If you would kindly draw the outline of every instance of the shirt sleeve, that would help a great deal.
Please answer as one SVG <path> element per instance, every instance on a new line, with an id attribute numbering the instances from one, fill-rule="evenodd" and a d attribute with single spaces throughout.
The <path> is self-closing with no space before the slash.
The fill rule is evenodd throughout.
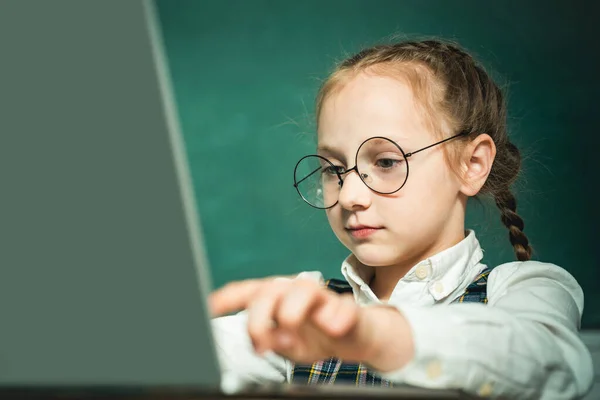
<path id="1" fill-rule="evenodd" d="M 593 385 L 593 371 L 591 354 L 578 335 L 583 308 L 583 292 L 576 280 L 565 270 L 552 264 L 529 261 L 505 264 L 492 269 L 487 282 L 488 304 L 464 303 L 425 307 L 395 306 L 409 321 L 412 330 L 416 354 L 410 363 L 399 370 L 381 374 L 385 379 L 430 388 L 458 388 L 475 395 L 527 399 L 570 399 L 583 397 Z"/>
<path id="2" fill-rule="evenodd" d="M 252 383 L 283 382 L 287 380 L 287 360 L 273 353 L 265 353 L 262 357 L 255 352 L 247 331 L 247 313 L 244 311 L 234 315 L 212 319 L 213 333 L 223 379 L 229 387 L 242 387 L 246 384 Z"/>

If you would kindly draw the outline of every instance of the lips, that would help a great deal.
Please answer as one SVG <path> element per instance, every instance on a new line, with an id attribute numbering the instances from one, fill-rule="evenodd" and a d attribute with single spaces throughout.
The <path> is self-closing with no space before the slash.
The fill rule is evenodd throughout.
<path id="1" fill-rule="evenodd" d="M 370 236 L 374 234 L 378 231 L 382 229 L 382 227 L 371 226 L 365 225 L 351 225 L 345 228 L 353 237 L 358 238 L 365 238 Z"/>
<path id="2" fill-rule="evenodd" d="M 380 228 L 375 226 L 361 225 L 351 225 L 346 228 L 348 230 L 353 230 L 370 229 L 378 229 Z"/>

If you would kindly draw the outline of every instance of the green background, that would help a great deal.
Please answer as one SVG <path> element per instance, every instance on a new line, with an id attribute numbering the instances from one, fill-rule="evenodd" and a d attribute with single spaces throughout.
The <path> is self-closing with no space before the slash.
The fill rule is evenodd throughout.
<path id="1" fill-rule="evenodd" d="M 337 61 L 363 47 L 388 39 L 392 34 L 401 39 L 428 36 L 455 39 L 477 57 L 508 90 L 510 136 L 525 156 L 522 178 L 515 187 L 526 231 L 535 249 L 534 259 L 556 263 L 571 272 L 581 284 L 587 297 L 583 328 L 600 328 L 600 281 L 598 249 L 598 147 L 596 94 L 598 90 L 592 11 L 582 3 L 545 1 L 543 8 L 533 2 L 429 1 L 240 1 L 158 0 L 158 8 L 172 77 L 215 286 L 237 279 L 318 269 L 328 276 L 340 276 L 339 267 L 347 252 L 330 230 L 323 212 L 306 206 L 294 191 L 292 175 L 296 160 L 314 150 L 314 98 L 319 85 Z M 491 266 L 514 260 L 513 251 L 494 205 L 471 203 L 466 226 L 475 229 L 485 251 L 485 262 Z"/>

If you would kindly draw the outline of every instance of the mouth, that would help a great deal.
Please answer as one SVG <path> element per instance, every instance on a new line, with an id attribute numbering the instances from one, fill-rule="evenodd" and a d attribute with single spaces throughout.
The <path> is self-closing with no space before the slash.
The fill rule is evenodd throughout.
<path id="1" fill-rule="evenodd" d="M 346 227 L 346 231 L 348 231 L 351 236 L 355 238 L 366 238 L 374 234 L 378 231 L 384 228 L 380 227 L 376 227 L 363 225 L 355 225 L 353 226 Z"/>

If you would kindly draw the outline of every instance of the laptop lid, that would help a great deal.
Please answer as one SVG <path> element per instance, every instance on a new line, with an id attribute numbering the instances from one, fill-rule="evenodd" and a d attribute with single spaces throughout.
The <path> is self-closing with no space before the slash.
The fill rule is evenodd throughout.
<path id="1" fill-rule="evenodd" d="M 55 0 L 51 2 L 19 0 L 0 1 L 0 47 L 2 51 L 0 95 L 3 166 L 0 281 L 0 385 L 204 385 L 218 387 L 220 378 L 205 302 L 210 284 L 191 182 L 153 4 L 145 0 L 105 1 Z"/>

